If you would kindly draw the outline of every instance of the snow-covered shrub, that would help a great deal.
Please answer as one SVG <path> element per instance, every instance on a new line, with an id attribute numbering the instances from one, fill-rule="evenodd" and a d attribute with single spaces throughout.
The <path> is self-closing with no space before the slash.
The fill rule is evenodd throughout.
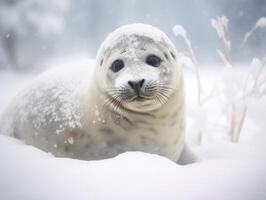
<path id="1" fill-rule="evenodd" d="M 64 16 L 68 8 L 69 0 L 47 0 L 43 1 L 37 0 L 0 0 L 0 68 L 7 68 L 11 67 L 17 69 L 25 67 L 28 67 L 49 52 L 49 53 L 53 50 L 53 46 L 57 36 L 61 33 L 64 27 Z"/>
<path id="2" fill-rule="evenodd" d="M 253 59 L 250 65 L 250 72 L 247 74 L 240 74 L 237 70 L 235 66 L 235 62 L 231 60 L 232 56 L 230 51 L 231 45 L 230 39 L 228 33 L 228 26 L 229 20 L 224 16 L 211 20 L 213 26 L 216 30 L 219 37 L 223 42 L 225 47 L 224 52 L 217 50 L 219 55 L 224 63 L 225 65 L 222 75 L 223 76 L 222 83 L 223 88 L 219 92 L 223 97 L 222 106 L 224 109 L 224 114 L 226 117 L 226 131 L 229 135 L 230 141 L 234 142 L 238 142 L 243 125 L 246 118 L 248 106 L 247 103 L 248 98 L 252 97 L 259 89 L 258 81 L 261 82 L 261 75 L 262 77 L 263 73 L 258 73 L 254 62 L 257 61 L 256 63 L 260 63 L 258 67 L 260 72 L 262 72 L 265 67 L 265 58 L 261 61 L 258 59 Z M 254 27 L 258 27 L 264 24 L 264 18 L 260 18 Z M 258 74 L 257 76 L 249 76 L 253 73 Z M 247 33 L 246 35 L 244 40 L 247 40 Z M 265 85 L 265 80 L 261 83 Z M 248 35 L 250 36 L 252 33 L 251 31 Z M 221 29 L 223 33 L 221 35 Z M 254 30 L 257 28 L 253 28 Z"/>
<path id="3" fill-rule="evenodd" d="M 251 98 L 256 99 L 266 96 L 265 87 L 266 89 L 266 57 L 260 59 L 254 58 L 250 64 L 248 73 L 245 73 L 242 69 L 237 69 L 236 65 L 237 61 L 232 61 L 231 48 L 231 43 L 229 35 L 229 20 L 224 16 L 211 20 L 211 26 L 215 29 L 220 40 L 223 42 L 224 48 L 223 50 L 218 49 L 217 52 L 222 61 L 224 67 L 215 71 L 213 75 L 214 79 L 211 84 L 208 77 L 208 82 L 204 84 L 199 81 L 199 71 L 197 74 L 199 93 L 199 102 L 198 107 L 193 108 L 191 113 L 189 113 L 189 122 L 194 126 L 190 128 L 197 139 L 197 144 L 199 144 L 203 141 L 208 141 L 216 139 L 216 138 L 228 140 L 232 142 L 238 142 L 247 116 L 251 114 L 248 110 L 249 106 L 249 102 Z M 186 31 L 182 26 L 176 25 L 173 29 L 174 34 L 181 37 L 186 44 L 188 53 L 182 53 L 181 56 L 184 65 L 198 69 L 198 63 L 190 41 L 187 36 Z M 265 27 L 265 18 L 260 18 L 252 29 L 245 35 L 243 45 L 259 26 L 261 28 Z"/>

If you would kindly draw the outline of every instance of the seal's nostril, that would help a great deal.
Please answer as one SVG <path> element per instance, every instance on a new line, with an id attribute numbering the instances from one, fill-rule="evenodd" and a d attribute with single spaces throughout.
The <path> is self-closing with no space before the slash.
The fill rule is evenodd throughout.
<path id="1" fill-rule="evenodd" d="M 142 87 L 145 81 L 145 79 L 140 79 L 142 80 L 134 81 L 128 81 L 129 86 L 133 89 L 136 90 L 140 90 Z"/>
<path id="2" fill-rule="evenodd" d="M 142 87 L 145 81 L 145 79 L 141 79 L 139 82 L 139 88 L 143 88 Z"/>
<path id="3" fill-rule="evenodd" d="M 134 89 L 134 82 L 132 81 L 128 81 L 129 86 L 133 89 Z"/>

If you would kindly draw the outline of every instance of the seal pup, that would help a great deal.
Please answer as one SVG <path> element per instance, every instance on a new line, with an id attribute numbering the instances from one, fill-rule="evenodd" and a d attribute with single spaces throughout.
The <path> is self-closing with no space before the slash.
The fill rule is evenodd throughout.
<path id="1" fill-rule="evenodd" d="M 112 157 L 127 151 L 140 151 L 164 156 L 176 162 L 180 157 L 185 145 L 185 98 L 183 76 L 177 52 L 173 44 L 163 32 L 152 26 L 143 24 L 129 24 L 121 27 L 109 34 L 98 50 L 95 63 L 93 64 L 94 72 L 90 73 L 87 67 L 67 69 L 52 69 L 39 76 L 31 85 L 18 95 L 10 105 L 7 113 L 3 116 L 6 127 L 5 132 L 22 140 L 27 144 L 32 145 L 60 157 L 68 157 L 87 160 L 103 159 Z"/>

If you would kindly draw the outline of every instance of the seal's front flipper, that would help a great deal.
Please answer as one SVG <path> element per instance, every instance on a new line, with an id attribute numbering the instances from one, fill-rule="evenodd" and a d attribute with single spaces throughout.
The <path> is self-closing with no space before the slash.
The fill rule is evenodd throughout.
<path id="1" fill-rule="evenodd" d="M 201 161 L 200 157 L 193 152 L 190 147 L 186 144 L 185 145 L 177 162 L 177 164 L 183 165 L 195 163 Z"/>

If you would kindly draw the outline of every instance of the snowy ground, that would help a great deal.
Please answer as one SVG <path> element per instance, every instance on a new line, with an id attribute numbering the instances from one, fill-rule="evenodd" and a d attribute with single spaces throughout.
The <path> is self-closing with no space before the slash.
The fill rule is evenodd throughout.
<path id="1" fill-rule="evenodd" d="M 125 153 L 115 158 L 101 161 L 84 161 L 62 158 L 56 158 L 33 147 L 25 145 L 15 139 L 0 135 L 0 199 L 6 200 L 13 199 L 123 199 L 213 199 L 218 200 L 237 199 L 246 200 L 251 199 L 262 200 L 266 199 L 266 136 L 265 132 L 266 128 L 265 120 L 266 116 L 266 96 L 249 98 L 246 102 L 248 108 L 245 121 L 242 128 L 238 143 L 229 142 L 226 124 L 227 111 L 225 107 L 227 97 L 232 100 L 235 96 L 216 95 L 209 100 L 200 107 L 197 104 L 197 92 L 196 81 L 191 71 L 185 70 L 185 77 L 187 98 L 187 139 L 197 153 L 203 157 L 204 162 L 184 166 L 180 166 L 162 157 L 136 152 Z M 235 73 L 223 71 L 220 67 L 210 70 L 204 68 L 201 72 L 203 87 L 207 92 L 211 88 L 221 88 L 224 93 L 234 93 L 234 81 L 242 80 L 244 72 Z M 1 114 L 10 100 L 16 93 L 33 79 L 34 75 L 17 75 L 10 72 L 0 72 L 0 87 L 1 95 L 0 112 Z M 89 61 L 83 59 L 77 63 L 68 61 L 68 65 L 85 65 Z M 223 84 L 228 81 L 230 82 L 229 91 Z"/>

